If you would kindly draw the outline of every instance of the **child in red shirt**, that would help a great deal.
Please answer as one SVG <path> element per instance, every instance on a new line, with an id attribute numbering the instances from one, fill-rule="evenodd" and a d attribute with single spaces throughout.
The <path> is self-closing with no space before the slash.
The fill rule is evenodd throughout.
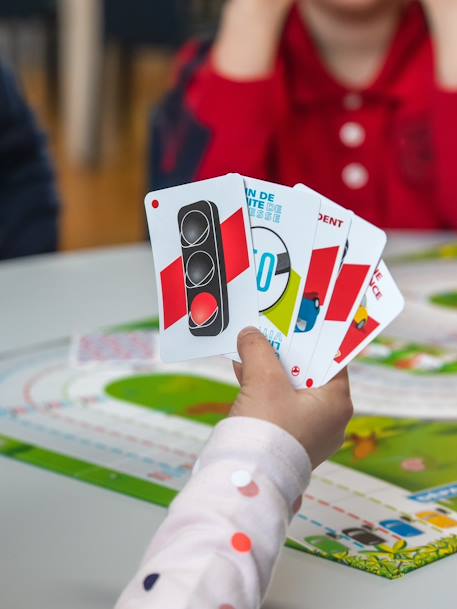
<path id="1" fill-rule="evenodd" d="M 388 228 L 457 229 L 457 0 L 268 0 L 228 0 L 215 43 L 205 56 L 199 43 L 190 43 L 183 52 L 180 75 L 185 75 L 182 98 L 174 91 L 174 113 L 158 167 L 161 175 L 168 175 L 169 183 L 187 171 L 189 179 L 204 179 L 232 171 L 290 185 L 301 181 L 374 223 Z"/>

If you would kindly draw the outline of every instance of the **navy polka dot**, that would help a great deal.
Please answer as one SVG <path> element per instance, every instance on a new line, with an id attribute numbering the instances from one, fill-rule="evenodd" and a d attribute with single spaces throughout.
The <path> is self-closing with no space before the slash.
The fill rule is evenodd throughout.
<path id="1" fill-rule="evenodd" d="M 155 573 L 147 575 L 143 582 L 143 586 L 146 591 L 150 591 L 155 585 L 160 576 L 159 574 Z"/>

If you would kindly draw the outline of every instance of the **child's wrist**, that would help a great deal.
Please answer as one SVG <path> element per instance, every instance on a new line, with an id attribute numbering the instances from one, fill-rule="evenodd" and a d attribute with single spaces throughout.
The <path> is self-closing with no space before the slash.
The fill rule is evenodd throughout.
<path id="1" fill-rule="evenodd" d="M 444 88 L 453 90 L 457 88 L 457 72 L 455 59 L 457 55 L 457 40 L 456 36 L 457 20 L 457 2 L 454 0 L 429 0 L 423 2 L 426 10 L 435 48 L 436 70 L 438 77 L 439 84 Z"/>
<path id="2" fill-rule="evenodd" d="M 270 22 L 273 18 L 285 16 L 293 3 L 291 0 L 229 0 L 226 6 L 226 10 L 235 10 L 240 13 L 254 17 L 261 18 L 269 18 Z"/>
<path id="3" fill-rule="evenodd" d="M 213 51 L 213 63 L 216 69 L 221 75 L 238 80 L 252 80 L 264 78 L 270 75 L 274 68 L 275 60 L 283 29 L 284 23 L 291 5 L 291 0 L 230 0 L 225 7 L 221 27 Z"/>
<path id="4" fill-rule="evenodd" d="M 297 439 L 283 428 L 269 421 L 247 416 L 234 416 L 224 420 L 217 424 L 206 446 L 199 457 L 196 469 L 196 473 L 216 462 L 242 460 L 248 469 L 262 471 L 276 485 L 291 507 L 295 499 L 302 494 L 309 481 L 312 467 L 309 455 Z"/>

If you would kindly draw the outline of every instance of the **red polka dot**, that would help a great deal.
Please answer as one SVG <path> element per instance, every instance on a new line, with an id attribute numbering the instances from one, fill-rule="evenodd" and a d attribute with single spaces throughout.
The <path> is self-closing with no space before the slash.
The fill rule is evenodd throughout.
<path id="1" fill-rule="evenodd" d="M 159 201 L 156 199 L 155 198 L 152 202 L 152 206 L 155 210 L 156 209 L 159 207 Z"/>
<path id="2" fill-rule="evenodd" d="M 246 553 L 251 551 L 252 547 L 252 543 L 249 537 L 245 533 L 238 532 L 233 535 L 231 541 L 233 548 L 237 551 L 242 553 Z"/>
<path id="3" fill-rule="evenodd" d="M 219 609 L 236 609 L 232 606 L 234 605 L 224 604 L 220 606 Z"/>
<path id="4" fill-rule="evenodd" d="M 249 497 L 254 497 L 258 495 L 260 491 L 258 485 L 254 482 L 252 482 L 247 485 L 238 489 L 240 493 L 244 496 Z"/>
<path id="5" fill-rule="evenodd" d="M 314 383 L 314 380 L 312 378 L 308 378 L 306 382 L 306 386 L 309 388 L 313 387 Z"/>
<path id="6" fill-rule="evenodd" d="M 302 496 L 298 496 L 295 500 L 292 506 L 293 513 L 295 514 L 300 510 L 302 503 Z"/>

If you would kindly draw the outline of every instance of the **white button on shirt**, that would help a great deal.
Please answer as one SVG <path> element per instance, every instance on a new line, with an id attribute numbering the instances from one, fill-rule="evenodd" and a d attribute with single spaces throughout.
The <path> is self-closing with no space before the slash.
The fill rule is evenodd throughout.
<path id="1" fill-rule="evenodd" d="M 362 145 L 365 140 L 365 129 L 359 123 L 353 122 L 348 122 L 343 124 L 341 128 L 339 133 L 342 143 L 349 147 L 354 148 Z"/>
<path id="2" fill-rule="evenodd" d="M 346 186 L 351 189 L 356 190 L 364 187 L 368 183 L 369 175 L 367 169 L 362 165 L 358 163 L 351 163 L 344 168 L 342 172 L 342 179 Z"/>

